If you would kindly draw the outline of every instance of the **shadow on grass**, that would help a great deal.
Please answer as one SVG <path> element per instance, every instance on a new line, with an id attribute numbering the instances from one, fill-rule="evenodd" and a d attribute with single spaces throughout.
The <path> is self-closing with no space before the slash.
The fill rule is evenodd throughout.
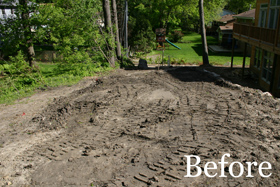
<path id="1" fill-rule="evenodd" d="M 50 77 L 55 77 L 66 73 L 70 71 L 71 69 L 72 68 L 66 69 L 68 68 L 58 68 L 59 64 L 51 63 L 40 63 L 39 66 L 43 75 L 45 75 L 43 76 L 47 78 Z"/>
<path id="2" fill-rule="evenodd" d="M 183 39 L 183 43 L 202 43 L 202 41 L 200 35 L 195 34 L 195 35 L 193 34 L 191 35 L 185 35 L 185 38 Z M 211 36 L 207 36 L 207 44 L 210 45 L 217 45 L 218 43 L 218 39 L 215 37 Z"/>
<path id="3" fill-rule="evenodd" d="M 202 56 L 203 54 L 203 48 L 202 44 L 197 44 L 193 46 L 192 45 L 192 49 L 196 52 L 197 55 Z M 223 56 L 228 57 L 230 56 L 231 58 L 231 53 L 229 52 L 219 52 L 215 53 L 209 50 L 208 55 L 211 56 Z M 243 53 L 239 53 L 235 52 L 234 55 L 234 57 L 243 57 Z"/>

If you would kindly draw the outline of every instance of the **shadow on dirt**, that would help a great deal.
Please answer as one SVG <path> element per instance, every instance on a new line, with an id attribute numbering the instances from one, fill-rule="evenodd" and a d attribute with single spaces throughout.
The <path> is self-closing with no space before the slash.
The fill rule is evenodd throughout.
<path id="1" fill-rule="evenodd" d="M 249 69 L 250 68 L 245 68 L 244 72 L 244 76 L 242 79 L 242 67 L 236 67 L 232 68 L 228 67 L 212 66 L 203 67 L 205 66 L 199 66 L 195 67 L 191 66 L 173 66 L 169 67 L 165 66 L 157 67 L 148 67 L 150 68 L 144 70 L 139 69 L 135 66 L 136 67 L 125 68 L 125 70 L 139 70 L 143 71 L 152 70 L 164 70 L 174 77 L 184 82 L 215 82 L 220 78 L 222 78 L 233 83 L 234 84 L 238 84 L 244 87 L 247 87 L 264 91 L 260 86 L 258 83 L 258 79 L 257 78 Z"/>

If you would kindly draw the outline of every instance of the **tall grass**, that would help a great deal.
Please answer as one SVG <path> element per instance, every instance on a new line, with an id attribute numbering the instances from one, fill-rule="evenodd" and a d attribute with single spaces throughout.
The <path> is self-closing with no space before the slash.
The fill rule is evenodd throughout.
<path id="1" fill-rule="evenodd" d="M 85 77 L 90 76 L 96 75 L 96 73 L 103 73 L 113 69 L 107 65 L 94 63 L 84 64 L 71 64 L 64 66 L 58 63 L 38 63 L 38 68 L 29 72 L 20 73 L 9 73 L 6 68 L 14 69 L 13 63 L 7 62 L 1 62 L 0 66 L 5 66 L 4 71 L 2 71 L 2 76 L 0 76 L 0 104 L 12 104 L 15 100 L 32 95 L 37 89 L 43 90 L 47 89 L 51 87 L 55 87 L 65 85 L 69 86 L 74 84 L 78 82 Z"/>

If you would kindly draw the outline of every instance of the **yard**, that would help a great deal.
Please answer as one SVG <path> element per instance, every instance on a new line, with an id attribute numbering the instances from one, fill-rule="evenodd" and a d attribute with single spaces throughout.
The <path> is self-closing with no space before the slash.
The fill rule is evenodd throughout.
<path id="1" fill-rule="evenodd" d="M 108 76 L 86 79 L 73 86 L 56 88 L 37 93 L 30 97 L 18 101 L 13 105 L 0 105 L 0 174 L 0 186 L 10 185 L 15 186 L 96 186 L 108 187 L 119 186 L 137 187 L 144 186 L 222 186 L 280 186 L 279 173 L 280 145 L 279 140 L 280 102 L 258 90 L 240 86 L 218 78 L 198 67 L 182 67 L 163 70 L 152 69 L 143 71 L 135 70 L 117 70 Z M 196 155 L 201 158 L 201 162 L 198 166 L 203 168 L 206 162 L 218 163 L 226 152 L 231 156 L 225 158 L 226 163 L 223 172 L 226 177 L 220 177 L 222 170 L 220 166 L 210 171 L 211 176 L 218 172 L 215 178 L 210 178 L 203 174 L 197 178 L 184 177 L 188 172 L 188 161 L 184 155 Z M 259 164 L 266 161 L 271 164 L 271 169 L 264 169 L 264 175 L 272 175 L 266 179 L 259 174 L 258 167 L 252 165 L 252 177 L 248 178 L 247 162 L 255 162 Z M 244 171 L 240 171 L 237 163 L 233 168 L 233 176 L 243 175 L 234 179 L 229 170 L 235 161 L 244 164 Z M 192 168 L 192 175 L 198 173 Z"/>
<path id="2" fill-rule="evenodd" d="M 201 37 L 199 34 L 195 33 L 186 33 L 184 37 L 183 38 L 181 43 L 176 43 L 174 44 L 181 48 L 181 50 L 180 50 L 170 45 L 169 44 L 169 48 L 166 48 L 164 52 L 164 56 L 166 57 L 170 56 L 171 60 L 171 63 L 186 64 L 201 64 L 202 62 L 202 48 Z M 231 53 L 217 53 L 211 52 L 209 49 L 209 60 L 211 65 L 229 65 L 231 61 Z M 234 60 L 234 65 L 242 65 L 243 61 L 243 54 L 241 53 L 235 53 Z M 158 51 L 154 50 L 146 56 L 147 60 L 151 63 L 150 56 L 157 55 L 161 55 L 163 51 Z M 217 39 L 211 36 L 207 37 L 208 46 L 211 45 L 217 45 Z M 246 65 L 249 65 L 250 61 L 250 57 L 246 57 Z M 164 59 L 167 60 L 167 58 Z"/>

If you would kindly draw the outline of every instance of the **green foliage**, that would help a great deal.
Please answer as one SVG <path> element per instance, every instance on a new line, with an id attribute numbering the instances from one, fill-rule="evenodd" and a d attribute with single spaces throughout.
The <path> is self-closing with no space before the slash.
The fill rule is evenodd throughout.
<path id="1" fill-rule="evenodd" d="M 185 30 L 191 28 L 189 27 L 196 28 L 197 31 L 199 27 L 199 20 L 198 1 L 196 0 L 133 0 L 129 2 L 129 27 L 130 33 L 129 38 L 130 46 L 136 51 L 142 51 L 146 50 L 149 51 L 156 46 L 155 39 L 155 34 L 154 32 L 156 28 L 167 28 L 167 35 L 171 31 L 180 27 Z M 227 3 L 227 0 L 204 0 L 205 18 L 205 22 L 208 23 L 218 18 L 219 14 Z M 173 40 L 172 32 L 169 36 L 174 42 L 181 38 L 176 33 Z"/>
<path id="2" fill-rule="evenodd" d="M 62 60 L 65 63 L 95 63 L 101 61 L 106 61 L 106 59 L 103 55 L 100 50 L 106 51 L 107 41 L 113 43 L 107 33 L 101 29 L 99 24 L 101 8 L 101 2 L 98 0 L 78 0 L 74 1 L 70 0 L 66 1 L 62 0 L 54 0 L 55 4 L 47 4 L 40 7 L 39 11 L 38 18 L 42 26 L 37 28 L 38 37 L 48 43 L 52 43 L 56 51 L 63 57 Z"/>
<path id="3" fill-rule="evenodd" d="M 3 72 L 5 76 L 1 79 L 0 90 L 0 100 L 1 100 L 6 97 L 12 93 L 15 95 L 19 95 L 25 92 L 32 90 L 32 87 L 35 87 L 42 83 L 43 81 L 41 74 L 41 73 L 38 69 L 34 68 L 32 68 L 27 64 L 21 51 L 19 51 L 17 56 L 13 57 L 10 57 L 10 62 L 4 61 L 0 66 L 1 71 Z"/>
<path id="4" fill-rule="evenodd" d="M 13 70 L 15 66 L 12 64 L 16 64 L 9 62 L 1 63 L 0 68 L 6 67 L 9 68 L 4 70 L 7 72 L 14 71 L 13 75 L 6 74 L 2 79 L 0 76 L 0 103 L 10 103 L 14 101 L 23 97 L 29 96 L 34 93 L 35 90 L 40 89 L 46 89 L 50 87 L 54 87 L 64 85 L 71 85 L 76 83 L 84 77 L 89 76 L 93 76 L 97 73 L 103 73 L 112 69 L 108 63 L 79 63 L 67 64 L 63 63 L 49 64 L 44 63 L 38 64 L 40 71 L 36 69 L 30 69 L 30 67 L 26 65 L 20 66 L 21 62 L 23 62 L 19 54 L 18 57 L 13 58 L 13 60 L 19 60 L 16 66 L 19 66 L 21 70 L 25 70 L 25 73 L 18 73 L 18 71 Z"/>
<path id="5" fill-rule="evenodd" d="M 0 19 L 1 23 L 0 25 L 2 46 L 1 51 L 4 56 L 7 57 L 11 55 L 16 55 L 17 51 L 22 50 L 27 57 L 27 48 L 33 45 L 33 40 L 36 34 L 30 30 L 35 28 L 38 23 L 36 16 L 36 11 L 38 7 L 33 0 L 29 0 L 24 4 L 18 4 L 16 0 L 8 0 L 10 1 L 5 1 L 8 5 L 12 5 L 12 3 L 15 3 L 17 7 L 14 11 L 14 16 L 10 16 L 5 19 Z"/>
<path id="6" fill-rule="evenodd" d="M 60 72 L 68 72 L 65 74 L 74 75 L 72 76 L 82 77 L 93 76 L 95 73 L 110 69 L 110 65 L 107 63 L 69 63 L 71 64 L 60 63 L 55 70 L 55 71 Z"/>
<path id="7" fill-rule="evenodd" d="M 5 24 L 0 26 L 5 36 L 1 38 L 5 44 L 2 51 L 6 55 L 11 56 L 9 61 L 0 62 L 0 103 L 20 98 L 28 95 L 38 88 L 43 88 L 61 85 L 66 85 L 75 83 L 84 77 L 93 75 L 98 72 L 103 72 L 112 69 L 101 52 L 101 50 L 106 51 L 107 46 L 107 42 L 111 42 L 108 36 L 98 23 L 101 18 L 100 12 L 102 12 L 101 3 L 99 0 L 53 0 L 51 4 L 29 4 L 25 6 L 18 6 L 16 13 L 17 17 L 7 19 Z M 52 44 L 55 51 L 59 54 L 61 62 L 52 65 L 40 64 L 40 68 L 29 67 L 25 60 L 26 58 L 21 51 L 16 55 L 14 54 L 21 49 L 26 49 L 27 41 L 31 41 L 30 45 L 35 41 L 42 44 Z M 20 19 L 22 13 L 28 13 L 33 13 L 25 20 Z M 30 32 L 33 27 L 36 32 Z M 35 2 L 44 2 L 39 0 Z"/>
<path id="8" fill-rule="evenodd" d="M 136 15 L 138 15 L 138 17 L 137 18 L 130 16 L 129 20 L 129 28 L 131 29 L 131 33 L 129 36 L 129 45 L 132 46 L 132 47 L 134 51 L 138 51 L 151 52 L 155 45 L 155 34 L 152 29 L 152 26 L 147 15 L 141 15 L 143 6 L 141 3 L 139 6 L 137 6 L 135 10 L 134 9 Z"/>
<path id="9" fill-rule="evenodd" d="M 39 64 L 39 68 L 32 68 L 27 64 L 21 51 L 14 57 L 11 56 L 9 61 L 2 61 L 0 64 L 0 72 L 2 76 L 0 78 L 0 103 L 8 103 L 15 100 L 23 97 L 28 96 L 34 92 L 37 88 L 44 89 L 50 87 L 62 85 L 70 85 L 76 83 L 84 77 L 88 76 L 92 76 L 98 73 L 107 71 L 112 69 L 108 62 L 104 62 L 94 63 L 90 62 L 76 63 L 67 63 L 45 64 Z M 79 57 L 84 58 L 84 56 L 82 55 Z"/>
<path id="10" fill-rule="evenodd" d="M 123 58 L 120 64 L 120 68 L 131 68 L 135 67 L 132 61 L 130 60 L 132 59 L 130 59 L 125 56 L 123 56 Z"/>
<path id="11" fill-rule="evenodd" d="M 226 7 L 227 9 L 232 11 L 236 13 L 237 14 L 247 11 L 251 8 L 251 9 L 256 7 L 256 0 L 229 0 L 229 1 Z"/>

